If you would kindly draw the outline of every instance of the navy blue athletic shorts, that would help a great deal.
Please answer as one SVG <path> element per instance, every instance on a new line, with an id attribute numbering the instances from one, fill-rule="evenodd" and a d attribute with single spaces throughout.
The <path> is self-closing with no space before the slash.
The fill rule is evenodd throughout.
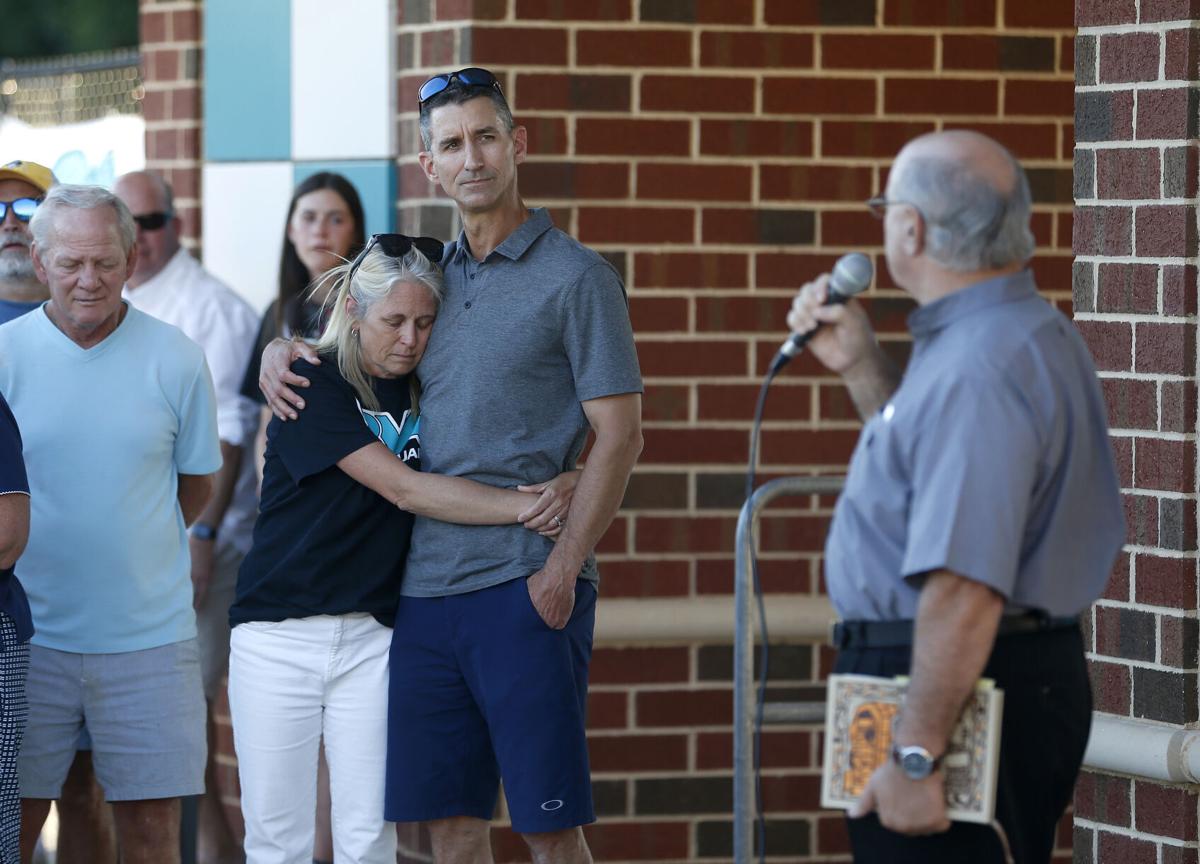
<path id="1" fill-rule="evenodd" d="M 574 611 L 565 630 L 548 628 L 532 605 L 525 578 L 472 592 L 437 598 L 400 598 L 391 648 L 385 819 L 401 822 L 424 821 L 464 815 L 489 820 L 495 813 L 499 781 L 503 783 L 513 829 L 520 833 L 554 832 L 594 822 L 585 727 L 586 695 L 597 591 L 591 583 L 578 579 Z"/>

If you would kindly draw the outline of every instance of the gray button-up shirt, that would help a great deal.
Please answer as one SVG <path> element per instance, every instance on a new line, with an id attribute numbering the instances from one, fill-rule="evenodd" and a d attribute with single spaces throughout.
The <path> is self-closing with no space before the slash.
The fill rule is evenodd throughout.
<path id="1" fill-rule="evenodd" d="M 1101 594 L 1124 537 L 1123 514 L 1100 388 L 1089 352 L 1071 322 L 1038 296 L 1031 274 L 1027 272 L 984 281 L 915 310 L 908 320 L 914 343 L 910 362 L 897 393 L 864 427 L 851 462 L 846 487 L 837 504 L 826 547 L 826 576 L 832 601 L 843 619 L 885 620 L 915 618 L 922 575 L 942 568 L 992 587 L 1012 605 L 1043 610 L 1057 617 L 1078 614 Z"/>

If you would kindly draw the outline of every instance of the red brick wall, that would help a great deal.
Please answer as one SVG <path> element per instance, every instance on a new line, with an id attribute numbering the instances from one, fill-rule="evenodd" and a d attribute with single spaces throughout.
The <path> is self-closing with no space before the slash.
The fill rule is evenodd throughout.
<path id="1" fill-rule="evenodd" d="M 1098 711 L 1181 726 L 1200 719 L 1197 701 L 1196 323 L 1197 279 L 1197 32 L 1199 5 L 1193 2 L 1081 0 L 1075 5 L 1079 33 L 1076 44 L 1075 265 L 1074 295 L 1077 318 L 1102 370 L 1126 505 L 1130 541 L 1092 618 L 1092 669 Z M 1165 786 L 1118 776 L 1087 774 L 1077 792 L 1076 860 L 1083 862 L 1197 861 L 1197 804 L 1195 788 Z"/>
<path id="2" fill-rule="evenodd" d="M 139 0 L 141 49 L 145 96 L 142 103 L 146 129 L 146 152 L 147 168 L 161 172 L 174 189 L 176 209 L 183 222 L 185 244 L 195 252 L 200 240 L 200 207 L 202 96 L 202 22 L 203 0 Z"/>
<path id="3" fill-rule="evenodd" d="M 645 380 L 646 447 L 622 511 L 601 547 L 604 597 L 679 597 L 678 615 L 687 615 L 687 598 L 733 591 L 732 548 L 757 385 L 783 334 L 783 318 L 793 290 L 847 250 L 880 251 L 881 229 L 860 203 L 883 186 L 891 156 L 907 138 L 925 131 L 969 125 L 994 135 L 1013 149 L 1029 169 L 1036 201 L 1037 273 L 1042 290 L 1069 309 L 1071 277 L 1071 192 L 1073 28 L 1070 7 L 1041 0 L 738 0 L 443 0 L 401 4 L 399 89 L 401 225 L 444 235 L 456 228 L 452 205 L 426 182 L 416 163 L 415 88 L 430 74 L 473 64 L 499 73 L 518 119 L 529 128 L 531 156 L 519 175 L 526 202 L 550 207 L 558 225 L 607 256 L 625 276 Z M 726 646 L 602 647 L 595 656 L 591 704 L 591 744 L 601 822 L 588 831 L 599 861 L 718 860 L 731 856 L 730 649 Z M 774 385 L 762 447 L 762 475 L 843 471 L 859 426 L 840 386 L 802 357 Z M 816 733 L 798 726 L 770 734 L 765 747 L 770 850 L 792 861 L 845 861 L 840 817 L 818 811 Z M 820 591 L 819 558 L 831 502 L 774 511 L 763 529 L 763 575 L 772 593 Z M 777 691 L 791 698 L 821 698 L 816 683 L 829 658 L 819 647 L 802 645 L 773 652 Z M 895 354 L 905 356 L 904 316 L 911 305 L 883 276 L 867 302 Z M 516 838 L 497 832 L 498 860 L 524 860 Z M 1067 819 L 1061 847 L 1071 846 Z"/>

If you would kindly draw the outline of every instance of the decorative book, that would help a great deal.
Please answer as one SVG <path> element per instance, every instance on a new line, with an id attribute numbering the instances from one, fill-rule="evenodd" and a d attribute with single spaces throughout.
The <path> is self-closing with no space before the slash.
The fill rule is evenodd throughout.
<path id="1" fill-rule="evenodd" d="M 859 798 L 875 769 L 890 759 L 893 723 L 900 710 L 909 679 L 902 677 L 891 679 L 860 675 L 830 675 L 828 682 L 821 799 L 822 807 L 846 810 Z M 945 779 L 947 813 L 951 820 L 988 824 L 993 822 L 1003 700 L 1003 693 L 990 679 L 981 679 L 954 729 L 940 767 Z"/>

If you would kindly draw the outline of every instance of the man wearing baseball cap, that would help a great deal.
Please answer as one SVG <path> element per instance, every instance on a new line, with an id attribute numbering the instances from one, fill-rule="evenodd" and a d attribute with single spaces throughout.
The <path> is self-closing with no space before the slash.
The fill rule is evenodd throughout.
<path id="1" fill-rule="evenodd" d="M 33 309 L 49 298 L 48 289 L 36 278 L 30 252 L 32 237 L 27 223 L 46 192 L 57 182 L 51 170 L 39 164 L 23 160 L 16 160 L 0 166 L 0 323 L 4 323 Z"/>

